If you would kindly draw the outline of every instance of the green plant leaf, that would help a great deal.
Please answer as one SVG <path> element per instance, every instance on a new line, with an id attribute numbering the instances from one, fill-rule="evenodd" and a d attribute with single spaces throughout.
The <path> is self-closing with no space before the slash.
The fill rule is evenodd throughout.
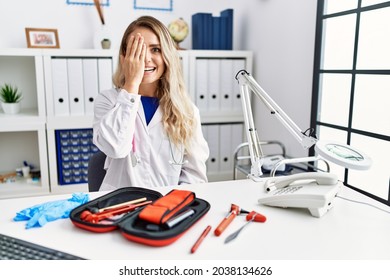
<path id="1" fill-rule="evenodd" d="M 22 98 L 22 94 L 19 90 L 17 86 L 13 86 L 9 84 L 5 83 L 0 89 L 0 98 L 2 102 L 7 103 L 16 103 L 20 102 Z"/>

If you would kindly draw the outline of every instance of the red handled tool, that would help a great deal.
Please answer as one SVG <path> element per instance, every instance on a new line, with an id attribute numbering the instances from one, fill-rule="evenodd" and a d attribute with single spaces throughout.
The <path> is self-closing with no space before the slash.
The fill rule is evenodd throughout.
<path id="1" fill-rule="evenodd" d="M 89 207 L 88 210 L 89 210 L 93 213 L 98 213 L 112 209 L 116 209 L 120 207 L 123 207 L 128 205 L 135 204 L 141 202 L 146 201 L 147 198 L 146 197 L 142 197 L 142 198 L 135 199 L 130 201 L 128 201 L 121 203 L 106 207 L 102 208 L 93 207 Z"/>
<path id="2" fill-rule="evenodd" d="M 191 253 L 195 253 L 198 248 L 205 238 L 210 231 L 211 230 L 211 226 L 209 226 L 211 225 L 207 226 L 205 230 L 203 231 L 201 235 L 195 243 L 191 249 Z"/>
<path id="3" fill-rule="evenodd" d="M 140 207 L 151 203 L 153 201 L 147 201 L 136 204 L 133 204 L 107 210 L 97 213 L 93 213 L 87 210 L 81 212 L 80 217 L 82 220 L 88 222 L 93 223 L 97 223 L 102 220 L 110 218 L 116 215 L 118 215 L 132 211 Z"/>
<path id="4" fill-rule="evenodd" d="M 246 217 L 247 222 L 240 228 L 238 230 L 231 234 L 225 239 L 225 243 L 227 243 L 235 239 L 244 228 L 245 227 L 251 222 L 253 221 L 256 222 L 264 222 L 266 221 L 266 217 L 265 216 L 254 211 L 251 211 Z"/>
<path id="5" fill-rule="evenodd" d="M 260 222 L 264 222 L 266 221 L 266 217 L 263 215 L 254 211 L 252 211 L 247 215 L 246 216 L 246 220 L 249 221 Z"/>
<path id="6" fill-rule="evenodd" d="M 232 203 L 230 211 L 227 216 L 223 219 L 216 229 L 215 228 L 214 234 L 217 236 L 221 235 L 223 231 L 224 231 L 237 215 L 248 213 L 250 213 L 249 212 L 242 209 L 238 206 Z"/>

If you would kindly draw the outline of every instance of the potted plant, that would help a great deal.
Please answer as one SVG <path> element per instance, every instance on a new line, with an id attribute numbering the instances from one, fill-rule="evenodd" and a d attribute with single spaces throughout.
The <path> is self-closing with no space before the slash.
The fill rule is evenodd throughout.
<path id="1" fill-rule="evenodd" d="M 0 100 L 2 104 L 3 111 L 7 114 L 15 114 L 19 113 L 20 109 L 20 102 L 22 99 L 22 94 L 17 87 L 6 83 L 0 89 Z"/>

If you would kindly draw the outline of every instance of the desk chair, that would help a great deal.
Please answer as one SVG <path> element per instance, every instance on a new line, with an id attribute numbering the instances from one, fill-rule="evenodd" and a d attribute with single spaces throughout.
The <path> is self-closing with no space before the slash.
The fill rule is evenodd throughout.
<path id="1" fill-rule="evenodd" d="M 106 157 L 106 156 L 103 152 L 99 151 L 98 151 L 91 156 L 89 160 L 88 167 L 88 186 L 89 192 L 94 192 L 98 191 L 100 187 L 106 172 L 104 168 L 104 164 Z"/>

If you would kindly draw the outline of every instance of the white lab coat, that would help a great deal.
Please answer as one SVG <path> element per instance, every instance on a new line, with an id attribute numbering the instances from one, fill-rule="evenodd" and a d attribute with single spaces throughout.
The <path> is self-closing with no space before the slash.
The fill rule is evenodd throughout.
<path id="1" fill-rule="evenodd" d="M 106 175 L 99 190 L 111 190 L 128 186 L 149 188 L 154 187 L 207 182 L 205 163 L 209 155 L 209 147 L 203 136 L 201 128 L 199 110 L 194 106 L 195 117 L 197 124 L 196 131 L 194 131 L 193 150 L 190 155 L 184 153 L 184 164 L 180 165 L 171 164 L 173 161 L 182 162 L 182 147 L 177 147 L 172 143 L 171 145 L 162 125 L 162 113 L 159 107 L 147 126 L 143 108 L 139 94 L 130 94 L 124 90 L 110 89 L 99 94 L 95 101 L 95 114 L 93 124 L 93 141 L 98 148 L 107 155 L 105 163 Z M 134 150 L 139 161 L 137 165 L 133 167 L 131 154 Z M 134 147 L 132 145 L 134 136 Z M 173 160 L 171 153 L 175 156 Z"/>

